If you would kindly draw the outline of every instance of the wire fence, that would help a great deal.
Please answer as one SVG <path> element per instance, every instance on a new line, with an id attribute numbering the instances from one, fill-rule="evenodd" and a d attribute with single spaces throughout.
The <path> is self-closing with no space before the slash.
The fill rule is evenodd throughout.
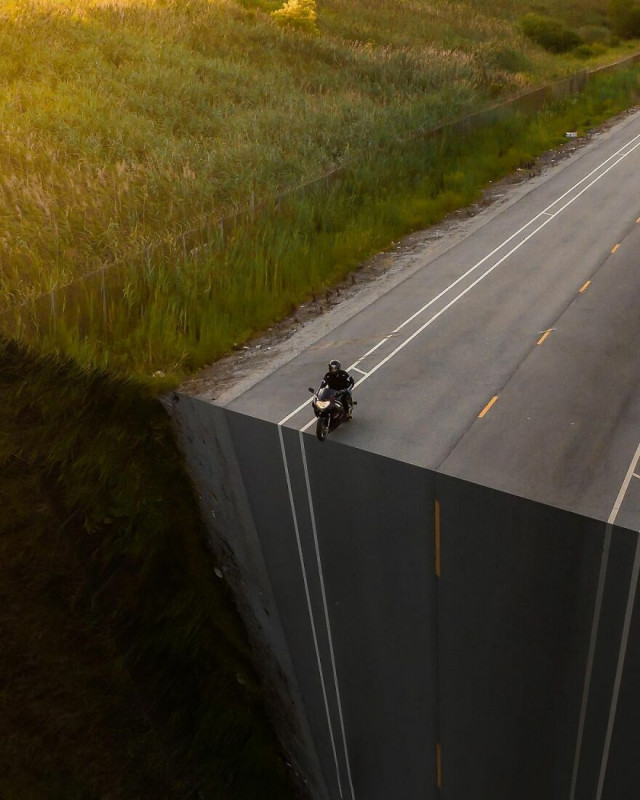
<path id="1" fill-rule="evenodd" d="M 161 264 L 196 264 L 210 258 L 213 251 L 220 252 L 238 228 L 257 218 L 267 209 L 277 212 L 284 203 L 310 195 L 322 195 L 354 165 L 353 159 L 320 177 L 266 199 L 258 199 L 252 191 L 246 209 L 230 215 L 213 218 L 193 229 L 186 231 L 172 241 L 149 244 L 140 252 L 126 261 L 107 263 L 62 286 L 0 311 L 0 333 L 8 337 L 29 340 L 48 334 L 55 336 L 58 324 L 62 321 L 68 326 L 77 326 L 80 337 L 87 318 L 101 316 L 103 330 L 109 331 L 117 314 L 119 302 L 129 302 L 133 277 L 150 279 Z M 434 128 L 416 130 L 398 144 L 399 148 L 420 138 L 434 140 L 451 135 L 459 136 L 484 126 L 488 126 L 515 112 L 530 114 L 542 111 L 551 103 L 581 91 L 596 77 L 640 63 L 640 53 L 636 53 L 613 64 L 590 70 L 584 70 L 551 84 L 531 90 L 497 104 Z"/>

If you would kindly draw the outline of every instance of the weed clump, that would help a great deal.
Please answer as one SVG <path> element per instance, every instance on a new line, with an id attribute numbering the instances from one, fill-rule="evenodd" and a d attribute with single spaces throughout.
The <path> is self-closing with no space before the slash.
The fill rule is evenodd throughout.
<path id="1" fill-rule="evenodd" d="M 612 41 L 612 36 L 610 28 L 604 25 L 589 25 L 580 28 L 580 35 L 584 43 L 591 45 L 596 44 L 606 47 L 611 45 Z"/>
<path id="2" fill-rule="evenodd" d="M 637 0 L 611 0 L 610 5 L 610 16 L 613 29 L 615 34 L 625 39 L 640 37 L 640 2 Z"/>
<path id="3" fill-rule="evenodd" d="M 308 32 L 316 32 L 317 17 L 315 0 L 288 0 L 281 8 L 272 12 L 271 16 L 279 23 L 285 25 L 290 25 Z"/>
<path id="4" fill-rule="evenodd" d="M 524 16 L 519 23 L 525 36 L 551 53 L 561 53 L 568 52 L 581 43 L 581 38 L 578 33 L 567 26 L 564 22 L 530 12 Z"/>
<path id="5" fill-rule="evenodd" d="M 588 44 L 585 43 L 578 46 L 574 49 L 573 54 L 578 58 L 588 59 L 605 53 L 607 49 L 604 45 L 598 43 Z"/>

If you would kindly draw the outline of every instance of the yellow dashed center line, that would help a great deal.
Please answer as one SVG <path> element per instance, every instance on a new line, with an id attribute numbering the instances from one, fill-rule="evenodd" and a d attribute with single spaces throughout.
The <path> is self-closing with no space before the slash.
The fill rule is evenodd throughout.
<path id="1" fill-rule="evenodd" d="M 548 329 L 539 339 L 537 342 L 537 345 L 541 345 L 550 334 L 552 331 L 552 329 Z"/>
<path id="2" fill-rule="evenodd" d="M 579 293 L 581 293 L 585 291 L 591 283 L 591 281 L 589 280 L 587 280 L 584 285 L 580 288 Z"/>
<path id="3" fill-rule="evenodd" d="M 620 245 L 620 243 L 618 243 L 612 248 L 611 253 L 613 254 L 619 249 Z"/>
<path id="4" fill-rule="evenodd" d="M 487 404 L 477 417 L 481 418 L 484 417 L 491 408 L 494 405 L 498 398 L 498 396 L 494 396 Z"/>
<path id="5" fill-rule="evenodd" d="M 438 500 L 435 500 L 435 572 L 437 577 L 440 577 L 441 568 L 440 563 L 440 504 Z"/>

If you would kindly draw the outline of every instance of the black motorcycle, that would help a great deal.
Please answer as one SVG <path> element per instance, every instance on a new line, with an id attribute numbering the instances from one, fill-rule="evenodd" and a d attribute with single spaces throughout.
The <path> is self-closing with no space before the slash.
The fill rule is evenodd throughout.
<path id="1" fill-rule="evenodd" d="M 316 429 L 317 438 L 321 441 L 325 440 L 329 432 L 335 429 L 342 421 L 352 418 L 341 398 L 342 393 L 333 389 L 328 386 L 324 386 L 316 391 L 309 386 L 309 390 L 314 396 L 312 400 L 312 405 L 314 413 L 317 418 Z M 356 401 L 352 401 L 353 405 L 357 405 Z"/>

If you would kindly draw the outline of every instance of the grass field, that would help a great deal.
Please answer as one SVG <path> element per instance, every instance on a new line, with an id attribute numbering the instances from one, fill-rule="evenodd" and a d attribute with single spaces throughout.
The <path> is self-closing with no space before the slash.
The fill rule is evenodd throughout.
<path id="1" fill-rule="evenodd" d="M 376 221 L 373 216 L 359 235 L 347 234 L 332 256 L 334 265 L 307 275 L 301 263 L 281 267 L 296 273 L 291 283 L 280 280 L 274 301 L 264 295 L 265 267 L 249 253 L 232 254 L 207 265 L 185 263 L 185 254 L 206 244 L 218 246 L 219 220 L 346 165 L 357 187 L 369 192 L 388 170 L 416 157 L 402 144 L 412 134 L 586 66 L 614 60 L 634 46 L 610 35 L 605 2 L 545 3 L 546 13 L 565 19 L 590 45 L 554 56 L 522 35 L 518 21 L 531 7 L 520 0 L 481 2 L 319 0 L 314 31 L 278 25 L 270 13 L 282 4 L 265 0 L 193 0 L 189 3 L 146 0 L 19 0 L 4 5 L 0 17 L 0 210 L 3 222 L 0 238 L 0 310 L 22 308 L 21 321 L 32 342 L 68 351 L 87 363 L 141 371 L 184 371 L 217 357 L 239 339 L 286 312 L 292 304 L 344 272 L 386 241 L 380 234 L 361 247 Z M 33 299 L 52 292 L 55 316 L 65 303 L 77 316 L 64 315 L 54 331 L 42 321 L 42 303 L 31 313 Z M 4 317 L 4 333 L 21 333 L 13 316 Z M 298 195 L 302 214 L 315 215 L 307 196 Z M 92 273 L 96 277 L 63 293 L 59 289 Z M 237 288 L 238 258 L 247 280 Z M 432 157 L 427 155 L 421 168 L 427 181 Z M 428 224 L 433 217 L 414 215 L 414 225 Z M 279 261 L 285 243 L 280 240 L 272 257 Z"/>
<path id="2" fill-rule="evenodd" d="M 367 156 L 355 159 L 326 181 L 320 181 L 235 217 L 234 224 L 220 228 L 217 222 L 191 233 L 174 237 L 114 266 L 26 304 L 4 317 L 7 330 L 20 330 L 23 338 L 42 350 L 67 352 L 85 365 L 154 377 L 158 390 L 221 355 L 291 311 L 313 293 L 322 292 L 371 255 L 408 232 L 433 224 L 451 211 L 475 201 L 485 185 L 519 167 L 530 165 L 538 154 L 563 142 L 566 129 L 583 132 L 633 103 L 639 95 L 639 72 L 637 68 L 595 80 L 581 95 L 560 101 L 537 115 L 509 114 L 488 128 L 479 128 L 461 137 L 448 134 L 440 138 L 418 137 L 379 146 Z"/>

